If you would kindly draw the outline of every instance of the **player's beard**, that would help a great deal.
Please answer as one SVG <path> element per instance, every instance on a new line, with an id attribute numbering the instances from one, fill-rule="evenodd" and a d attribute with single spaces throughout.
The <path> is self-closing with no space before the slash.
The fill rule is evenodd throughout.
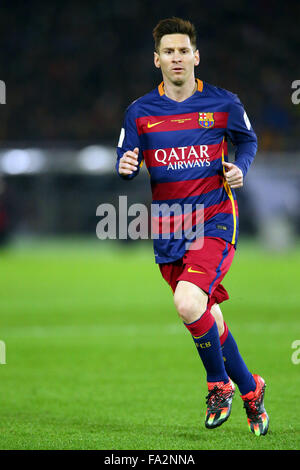
<path id="1" fill-rule="evenodd" d="M 173 77 L 171 77 L 172 84 L 177 87 L 180 87 L 184 85 L 187 79 L 185 72 L 184 74 L 180 74 L 180 76 L 173 75 Z"/>
<path id="2" fill-rule="evenodd" d="M 181 86 L 184 84 L 184 80 L 179 78 L 175 78 L 177 79 L 172 80 L 173 85 L 180 87 Z"/>

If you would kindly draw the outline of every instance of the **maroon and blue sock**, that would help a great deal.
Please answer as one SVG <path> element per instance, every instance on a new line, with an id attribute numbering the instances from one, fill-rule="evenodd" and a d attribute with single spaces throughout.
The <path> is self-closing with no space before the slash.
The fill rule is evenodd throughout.
<path id="1" fill-rule="evenodd" d="M 229 330 L 225 322 L 224 323 L 225 330 L 223 334 L 221 335 L 220 340 L 225 368 L 228 375 L 237 385 L 242 395 L 244 395 L 251 391 L 254 391 L 256 388 L 256 384 L 252 375 L 249 371 L 240 353 L 235 340 Z"/>
<path id="2" fill-rule="evenodd" d="M 225 369 L 221 348 L 220 340 L 216 323 L 208 308 L 205 313 L 197 320 L 189 324 L 184 323 L 187 328 L 190 332 L 192 336 L 198 351 L 200 357 L 206 370 L 207 376 L 207 382 L 222 382 L 226 383 L 230 380 Z"/>

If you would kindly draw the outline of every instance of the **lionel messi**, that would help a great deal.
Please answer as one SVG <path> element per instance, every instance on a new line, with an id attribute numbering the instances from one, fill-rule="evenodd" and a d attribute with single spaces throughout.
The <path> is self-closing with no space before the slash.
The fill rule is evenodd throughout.
<path id="1" fill-rule="evenodd" d="M 205 426 L 210 429 L 220 426 L 229 418 L 236 386 L 240 392 L 250 431 L 259 436 L 268 433 L 269 418 L 264 406 L 265 381 L 260 375 L 250 372 L 223 317 L 220 304 L 230 298 L 222 282 L 232 263 L 236 250 L 238 235 L 238 208 L 235 191 L 243 186 L 245 177 L 257 151 L 257 138 L 244 108 L 237 95 L 203 81 L 195 76 L 195 68 L 200 62 L 195 26 L 189 21 L 174 17 L 162 20 L 154 27 L 153 36 L 155 44 L 154 65 L 161 70 L 163 80 L 156 88 L 132 103 L 126 111 L 117 149 L 117 173 L 124 179 L 130 180 L 137 176 L 144 162 L 150 175 L 153 206 L 190 205 L 189 219 L 191 228 L 195 222 L 199 205 L 203 208 L 203 235 L 188 244 L 185 236 L 176 236 L 176 221 L 182 221 L 182 214 L 171 216 L 173 225 L 168 225 L 170 231 L 166 237 L 164 219 L 171 215 L 162 213 L 156 226 L 159 236 L 154 238 L 155 261 L 158 265 L 162 276 L 172 289 L 176 309 L 180 318 L 191 335 L 205 370 L 208 392 L 206 403 Z M 229 139 L 235 147 L 235 163 L 228 162 L 227 143 Z"/>

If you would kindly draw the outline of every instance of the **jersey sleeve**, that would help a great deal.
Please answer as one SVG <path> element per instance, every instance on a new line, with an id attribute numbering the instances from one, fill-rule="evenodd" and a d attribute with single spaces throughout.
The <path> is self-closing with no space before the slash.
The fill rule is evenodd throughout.
<path id="1" fill-rule="evenodd" d="M 236 147 L 235 158 L 235 164 L 242 170 L 244 177 L 245 177 L 257 151 L 257 138 L 244 108 L 238 97 L 234 94 L 234 98 L 231 103 L 228 120 L 226 133 L 235 147 Z"/>
<path id="2" fill-rule="evenodd" d="M 137 130 L 134 112 L 133 113 L 132 107 L 127 108 L 124 118 L 123 125 L 121 129 L 119 140 L 117 148 L 117 157 L 116 168 L 117 172 L 122 179 L 132 179 L 137 176 L 142 165 L 143 161 L 142 153 L 140 143 L 140 141 Z M 119 163 L 121 158 L 125 152 L 129 150 L 133 151 L 137 147 L 139 148 L 138 161 L 138 169 L 131 174 L 127 175 L 120 175 L 119 170 Z"/>

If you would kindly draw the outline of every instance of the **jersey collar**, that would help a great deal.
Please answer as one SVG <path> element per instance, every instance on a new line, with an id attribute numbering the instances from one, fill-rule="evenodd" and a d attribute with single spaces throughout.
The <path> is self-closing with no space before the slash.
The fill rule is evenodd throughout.
<path id="1" fill-rule="evenodd" d="M 196 91 L 202 92 L 203 90 L 203 81 L 197 78 L 196 77 L 197 89 Z M 165 94 L 164 89 L 164 83 L 163 81 L 159 84 L 158 89 L 159 95 L 162 96 Z"/>

